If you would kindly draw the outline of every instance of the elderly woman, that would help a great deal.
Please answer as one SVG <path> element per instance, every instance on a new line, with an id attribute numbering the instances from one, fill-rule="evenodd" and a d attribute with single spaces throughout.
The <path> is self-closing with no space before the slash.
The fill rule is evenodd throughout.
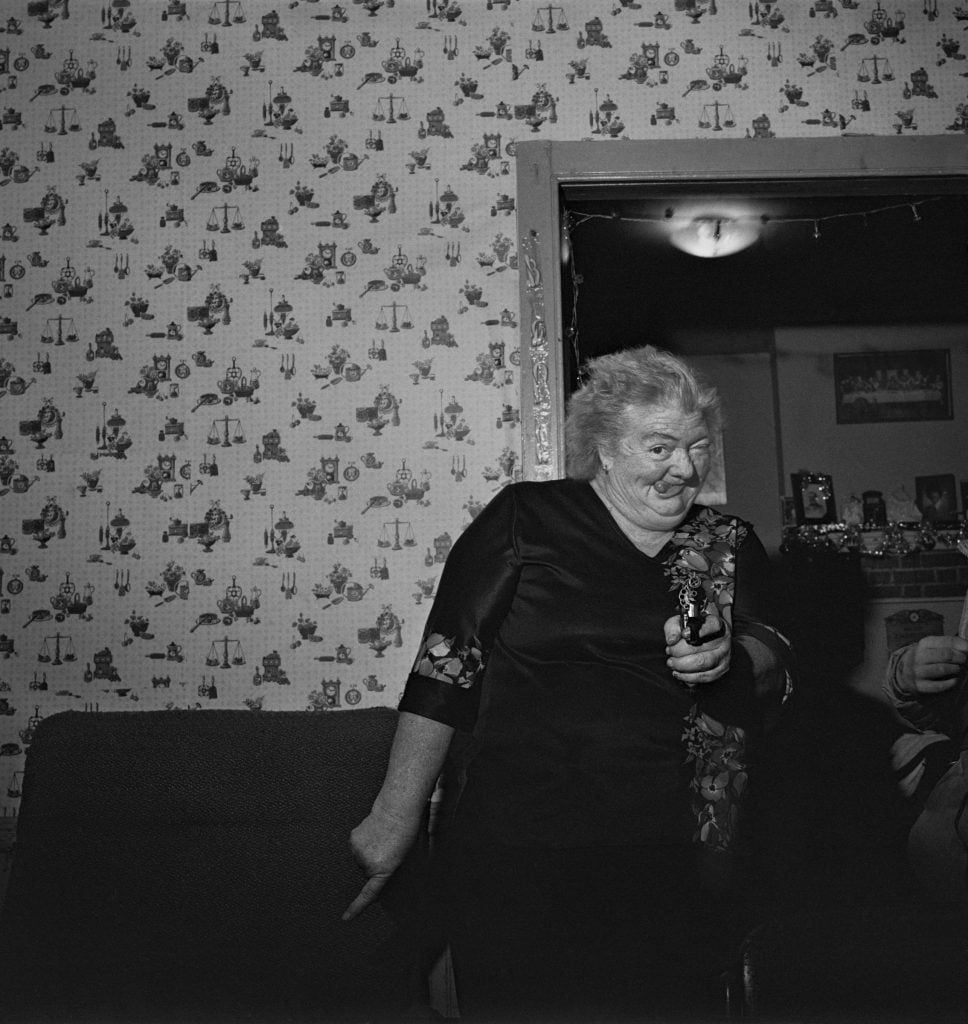
<path id="1" fill-rule="evenodd" d="M 566 428 L 568 480 L 514 483 L 500 491 L 453 545 L 400 706 L 401 716 L 385 783 L 369 815 L 353 832 L 350 845 L 369 879 L 346 915 L 353 916 L 374 898 L 408 851 L 456 730 L 472 734 L 464 784 L 446 840 L 445 871 L 450 940 L 462 1018 L 493 1021 L 588 1019 L 604 1014 L 693 1013 L 703 979 L 716 972 L 711 950 L 734 937 L 719 914 L 738 833 L 752 739 L 775 714 L 788 689 L 787 643 L 771 624 L 776 611 L 766 553 L 747 522 L 695 503 L 711 466 L 721 418 L 718 394 L 672 354 L 648 346 L 600 357 L 589 363 L 586 383 L 569 401 Z"/>

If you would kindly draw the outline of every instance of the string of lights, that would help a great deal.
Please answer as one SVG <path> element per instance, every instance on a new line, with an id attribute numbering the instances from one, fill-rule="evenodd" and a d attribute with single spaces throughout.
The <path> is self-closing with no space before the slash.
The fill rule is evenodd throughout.
<path id="1" fill-rule="evenodd" d="M 872 206 L 867 209 L 845 211 L 818 215 L 726 214 L 718 215 L 714 213 L 698 217 L 693 214 L 677 216 L 674 207 L 667 207 L 661 215 L 624 214 L 614 209 L 601 213 L 566 210 L 562 218 L 561 261 L 568 267 L 572 293 L 571 314 L 567 332 L 574 363 L 576 387 L 582 387 L 586 375 L 579 344 L 579 299 L 583 278 L 577 266 L 572 238 L 573 232 L 589 221 L 601 220 L 664 225 L 670 227 L 670 237 L 677 227 L 685 227 L 704 221 L 714 226 L 711 232 L 712 239 L 717 243 L 724 228 L 738 226 L 747 231 L 754 227 L 758 232 L 767 228 L 788 225 L 806 225 L 811 227 L 813 239 L 819 242 L 823 235 L 822 226 L 835 221 L 858 220 L 866 230 L 870 225 L 870 220 L 879 215 L 909 209 L 914 223 L 922 223 L 921 209 L 928 204 L 936 203 L 954 197 L 945 194 Z"/>
<path id="2" fill-rule="evenodd" d="M 878 206 L 863 210 L 855 210 L 812 216 L 781 216 L 766 214 L 724 214 L 720 216 L 711 213 L 708 218 L 722 224 L 732 223 L 763 227 L 796 224 L 812 225 L 814 239 L 821 238 L 821 225 L 835 221 L 851 219 L 860 219 L 864 226 L 868 226 L 868 219 L 877 215 L 907 208 L 911 211 L 913 222 L 922 221 L 920 210 L 924 205 L 941 201 L 951 197 L 939 195 Z M 612 210 L 607 213 L 594 213 L 567 211 L 562 218 L 566 235 L 587 221 L 596 220 L 617 220 L 625 222 L 673 225 L 691 223 L 697 218 L 692 215 L 677 217 L 674 208 L 668 207 L 661 216 L 651 215 L 631 215 Z"/>

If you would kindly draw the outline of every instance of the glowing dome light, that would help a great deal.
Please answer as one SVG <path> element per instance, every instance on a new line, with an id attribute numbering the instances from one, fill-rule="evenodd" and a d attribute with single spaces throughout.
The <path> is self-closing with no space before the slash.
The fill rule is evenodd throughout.
<path id="1" fill-rule="evenodd" d="M 681 227 L 674 228 L 670 234 L 670 241 L 679 249 L 696 257 L 711 258 L 728 256 L 744 250 L 755 243 L 759 237 L 756 225 L 751 222 L 739 221 L 726 216 L 710 216 L 696 216 Z"/>

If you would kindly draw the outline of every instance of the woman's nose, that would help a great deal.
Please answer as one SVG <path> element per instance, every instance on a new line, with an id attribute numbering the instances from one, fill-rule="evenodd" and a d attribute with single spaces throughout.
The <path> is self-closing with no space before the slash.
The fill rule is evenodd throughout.
<path id="1" fill-rule="evenodd" d="M 677 476 L 683 479 L 688 479 L 695 473 L 695 467 L 692 458 L 685 449 L 676 449 L 672 455 L 670 467 L 671 471 Z"/>

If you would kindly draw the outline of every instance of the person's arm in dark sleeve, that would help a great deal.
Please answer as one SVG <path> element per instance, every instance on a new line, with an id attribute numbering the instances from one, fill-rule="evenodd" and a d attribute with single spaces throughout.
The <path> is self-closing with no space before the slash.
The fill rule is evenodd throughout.
<path id="1" fill-rule="evenodd" d="M 935 784 L 958 756 L 964 717 L 965 688 L 968 684 L 965 668 L 968 657 L 968 644 L 958 636 L 926 636 L 889 654 L 883 685 L 883 691 L 903 729 L 891 747 L 891 764 L 898 787 L 904 795 L 922 804 Z"/>
<path id="2" fill-rule="evenodd" d="M 416 838 L 426 804 L 443 767 L 455 730 L 472 730 L 478 707 L 481 683 L 491 645 L 512 600 L 519 571 L 514 536 L 515 499 L 511 488 L 505 488 L 476 518 L 455 543 L 447 559 L 413 667 L 399 706 L 400 716 L 385 778 L 368 816 L 351 832 L 350 847 L 366 878 L 361 891 L 343 914 L 344 921 L 356 916 L 377 899 L 384 886 L 403 861 Z"/>
<path id="3" fill-rule="evenodd" d="M 889 701 L 902 721 L 919 731 L 932 730 L 954 736 L 959 729 L 959 709 L 965 701 L 964 687 L 968 684 L 968 641 L 956 636 L 930 635 L 890 653 L 882 687 Z"/>
<path id="4" fill-rule="evenodd" d="M 516 496 L 512 485 L 499 492 L 459 537 L 449 553 L 399 709 L 436 720 L 461 731 L 472 731 L 479 707 L 481 682 L 493 641 L 513 599 L 520 566 L 515 537 Z"/>
<path id="5" fill-rule="evenodd" d="M 772 564 L 761 542 L 753 530 L 749 529 L 736 554 L 735 600 L 733 607 L 733 647 L 730 674 L 734 681 L 747 688 L 757 708 L 757 716 L 765 728 L 771 727 L 778 717 L 782 706 L 792 691 L 794 682 L 794 660 L 790 643 L 782 631 L 783 625 L 775 584 Z"/>

